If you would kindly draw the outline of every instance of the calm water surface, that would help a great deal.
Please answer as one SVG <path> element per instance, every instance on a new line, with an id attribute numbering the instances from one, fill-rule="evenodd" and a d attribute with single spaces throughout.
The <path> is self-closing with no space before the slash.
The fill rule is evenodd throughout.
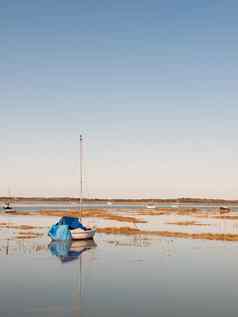
<path id="1" fill-rule="evenodd" d="M 178 317 L 205 316 L 224 317 L 237 316 L 238 310 L 238 281 L 236 277 L 238 264 L 238 244 L 224 242 L 175 239 L 166 239 L 117 236 L 98 234 L 95 239 L 96 244 L 70 245 L 49 245 L 49 241 L 44 236 L 41 240 L 23 241 L 1 240 L 0 301 L 0 315 L 13 317 L 44 316 L 95 316 L 100 317 L 143 316 L 174 316 Z"/>

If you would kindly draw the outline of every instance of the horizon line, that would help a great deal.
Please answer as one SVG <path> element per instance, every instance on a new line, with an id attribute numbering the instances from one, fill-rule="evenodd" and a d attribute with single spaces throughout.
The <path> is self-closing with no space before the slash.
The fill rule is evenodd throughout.
<path id="1" fill-rule="evenodd" d="M 83 199 L 85 200 L 92 201 L 94 200 L 103 201 L 154 201 L 169 202 L 167 201 L 180 202 L 196 202 L 194 201 L 200 202 L 204 201 L 211 202 L 238 202 L 238 198 L 236 199 L 215 198 L 201 197 L 186 197 L 186 196 L 167 198 L 163 198 L 147 197 L 141 198 L 139 197 L 135 198 L 122 197 L 118 198 L 108 197 L 96 197 L 98 196 L 92 197 L 84 196 Z M 0 200 L 6 200 L 6 199 L 15 201 L 20 200 L 59 200 L 57 201 L 64 200 L 80 200 L 80 197 L 74 196 L 0 196 Z"/>

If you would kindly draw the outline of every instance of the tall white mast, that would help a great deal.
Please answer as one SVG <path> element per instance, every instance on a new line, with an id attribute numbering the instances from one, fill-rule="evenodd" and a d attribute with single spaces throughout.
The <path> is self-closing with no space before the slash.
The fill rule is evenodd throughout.
<path id="1" fill-rule="evenodd" d="M 80 220 L 81 222 L 82 214 L 82 204 L 83 196 L 82 198 L 83 190 L 83 138 L 81 134 L 80 135 Z"/>

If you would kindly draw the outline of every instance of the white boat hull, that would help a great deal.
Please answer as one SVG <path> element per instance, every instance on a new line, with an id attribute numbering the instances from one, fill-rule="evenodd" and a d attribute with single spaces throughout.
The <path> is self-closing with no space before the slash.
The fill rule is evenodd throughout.
<path id="1" fill-rule="evenodd" d="M 16 210 L 12 208 L 13 209 L 4 209 L 4 212 L 8 214 L 15 213 L 16 213 Z"/>
<path id="2" fill-rule="evenodd" d="M 85 230 L 77 229 L 71 231 L 72 239 L 73 240 L 82 240 L 93 239 L 96 232 L 96 228 L 91 228 L 90 230 L 86 230 L 85 232 Z"/>

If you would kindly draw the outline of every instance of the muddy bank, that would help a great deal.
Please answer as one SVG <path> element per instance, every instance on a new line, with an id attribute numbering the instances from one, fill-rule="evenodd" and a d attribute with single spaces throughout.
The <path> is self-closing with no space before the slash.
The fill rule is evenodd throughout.
<path id="1" fill-rule="evenodd" d="M 44 234 L 45 233 L 33 232 L 28 232 L 22 231 L 24 232 L 19 232 L 16 237 L 16 239 L 35 239 L 43 236 Z"/>
<path id="2" fill-rule="evenodd" d="M 1 223 L 0 224 L 0 228 L 15 229 L 28 230 L 37 229 L 46 228 L 42 226 L 23 225 L 25 224 L 21 225 L 16 224 L 12 223 L 9 223 L 3 222 Z"/>
<path id="3" fill-rule="evenodd" d="M 238 216 L 236 215 L 219 215 L 212 217 L 218 219 L 235 220 L 238 220 Z"/>
<path id="4" fill-rule="evenodd" d="M 171 203 L 175 204 L 186 203 L 197 203 L 201 204 L 203 203 L 212 205 L 213 204 L 227 205 L 228 204 L 238 204 L 238 200 L 217 199 L 192 197 L 190 198 L 186 197 L 174 198 L 157 198 L 153 197 L 149 198 L 96 198 L 90 198 L 84 197 L 83 200 L 87 203 L 105 203 L 109 201 L 113 203 L 140 204 L 145 204 L 153 202 L 154 203 L 162 203 L 166 204 Z M 42 196 L 32 197 L 17 196 L 13 198 L 9 196 L 0 196 L 0 202 L 4 203 L 9 200 L 11 201 L 23 203 L 40 203 L 44 202 L 45 203 L 80 203 L 80 197 L 64 197 L 66 196 L 58 197 L 46 197 Z"/>
<path id="5" fill-rule="evenodd" d="M 168 222 L 167 224 L 171 225 L 184 226 L 209 226 L 209 224 L 197 223 L 199 222 L 193 221 L 180 221 L 176 222 Z"/>
<path id="6" fill-rule="evenodd" d="M 56 211 L 48 210 L 43 210 L 39 211 L 39 214 L 43 216 L 57 216 L 61 217 L 66 215 L 68 216 L 79 217 L 81 216 L 85 218 L 89 217 L 102 218 L 100 219 L 111 220 L 120 222 L 135 223 L 146 223 L 146 221 L 139 219 L 135 217 L 129 216 L 120 215 L 116 215 L 106 210 L 100 209 L 86 209 L 88 210 L 84 210 L 81 212 L 78 210 L 70 210 L 66 212 L 64 211 L 54 210 Z"/>
<path id="7" fill-rule="evenodd" d="M 143 215 L 148 216 L 156 216 L 174 214 L 183 216 L 184 215 L 197 215 L 199 214 L 203 215 L 208 215 L 209 213 L 197 208 L 173 208 L 167 207 L 169 208 L 157 208 L 153 210 L 143 209 L 136 212 L 136 215 L 143 216 Z"/>
<path id="8" fill-rule="evenodd" d="M 99 228 L 98 227 L 97 232 L 101 233 L 110 234 L 136 235 L 146 235 L 155 236 L 166 237 L 175 238 L 192 239 L 207 240 L 228 241 L 238 241 L 238 234 L 230 234 L 208 233 L 186 233 L 182 232 L 166 231 L 159 231 L 141 230 L 136 228 L 124 227 L 105 227 L 103 228 Z"/>

